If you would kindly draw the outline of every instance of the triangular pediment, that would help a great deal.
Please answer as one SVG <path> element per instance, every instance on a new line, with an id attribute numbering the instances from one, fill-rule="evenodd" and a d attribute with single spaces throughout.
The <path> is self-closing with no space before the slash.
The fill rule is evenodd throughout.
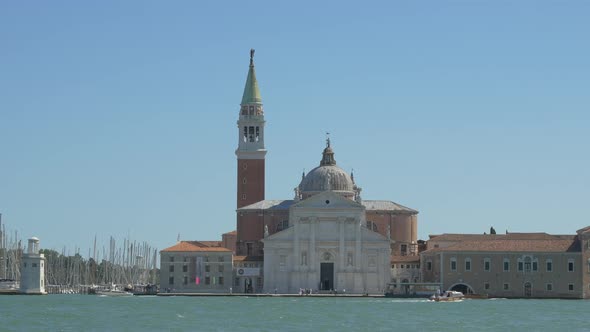
<path id="1" fill-rule="evenodd" d="M 365 207 L 357 202 L 346 198 L 333 191 L 325 191 L 297 203 L 290 207 L 298 209 L 300 208 L 321 209 L 365 209 Z"/>

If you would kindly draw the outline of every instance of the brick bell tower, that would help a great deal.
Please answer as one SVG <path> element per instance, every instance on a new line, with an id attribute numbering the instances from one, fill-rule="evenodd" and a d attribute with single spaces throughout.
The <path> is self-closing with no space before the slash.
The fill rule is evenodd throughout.
<path id="1" fill-rule="evenodd" d="M 237 122 L 239 142 L 236 150 L 237 162 L 237 209 L 264 200 L 265 196 L 265 160 L 266 150 L 264 144 L 264 127 L 265 123 L 262 102 L 256 77 L 253 59 L 255 49 L 251 49 L 249 69 L 240 108 L 240 114 Z M 260 256 L 262 252 L 262 244 L 260 240 L 263 236 L 263 221 L 260 217 L 245 213 L 237 212 L 237 223 L 236 254 L 247 256 Z"/>
<path id="2" fill-rule="evenodd" d="M 253 59 L 254 53 L 254 49 L 250 49 L 250 65 L 241 103 L 239 119 L 237 122 L 239 133 L 239 142 L 238 147 L 235 152 L 237 156 L 237 208 L 239 208 L 264 200 L 265 196 L 265 156 L 267 152 L 264 145 L 264 128 L 265 122 L 262 101 L 255 73 L 255 69 Z"/>

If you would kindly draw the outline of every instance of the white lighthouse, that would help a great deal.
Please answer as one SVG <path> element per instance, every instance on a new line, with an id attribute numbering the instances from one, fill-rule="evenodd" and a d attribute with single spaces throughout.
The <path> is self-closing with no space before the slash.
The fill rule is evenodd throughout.
<path id="1" fill-rule="evenodd" d="M 22 263 L 20 289 L 22 294 L 47 294 L 45 290 L 45 284 L 44 271 L 45 259 L 44 255 L 39 253 L 39 238 L 33 237 L 28 240 L 28 245 L 27 252 L 22 257 Z"/>

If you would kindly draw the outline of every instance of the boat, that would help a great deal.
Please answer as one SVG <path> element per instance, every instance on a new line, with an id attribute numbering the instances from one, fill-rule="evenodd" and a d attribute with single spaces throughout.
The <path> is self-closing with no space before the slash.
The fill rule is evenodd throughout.
<path id="1" fill-rule="evenodd" d="M 459 301 L 465 298 L 464 294 L 461 292 L 448 290 L 443 293 L 443 294 L 439 295 L 438 293 L 431 296 L 430 299 L 431 301 L 442 302 L 448 302 Z"/>
<path id="2" fill-rule="evenodd" d="M 11 279 L 0 279 L 0 294 L 19 294 L 20 292 L 20 286 L 18 281 Z"/>
<path id="3" fill-rule="evenodd" d="M 119 289 L 117 285 L 113 284 L 110 288 L 104 289 L 98 289 L 93 292 L 95 294 L 101 296 L 106 296 L 113 297 L 118 296 L 116 297 L 127 296 L 133 296 L 133 293 L 129 292 L 125 290 Z"/>

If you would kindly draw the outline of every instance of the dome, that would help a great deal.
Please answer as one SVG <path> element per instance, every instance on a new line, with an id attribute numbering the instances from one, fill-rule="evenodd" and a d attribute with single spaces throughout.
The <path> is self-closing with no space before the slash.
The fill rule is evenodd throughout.
<path id="1" fill-rule="evenodd" d="M 298 187 L 298 192 L 302 194 L 303 198 L 309 197 L 316 193 L 324 191 L 335 191 L 340 192 L 346 197 L 352 198 L 355 194 L 356 187 L 352 177 L 341 168 L 337 166 L 334 157 L 334 153 L 330 145 L 329 138 L 327 141 L 327 145 L 323 152 L 323 157 L 319 166 L 315 168 L 302 178 L 302 180 Z"/>
<path id="2" fill-rule="evenodd" d="M 310 171 L 302 180 L 299 186 L 301 193 L 312 192 L 317 192 L 330 190 L 337 191 L 348 191 L 352 193 L 354 190 L 354 184 L 349 174 L 339 167 L 335 165 L 318 166 Z"/>

